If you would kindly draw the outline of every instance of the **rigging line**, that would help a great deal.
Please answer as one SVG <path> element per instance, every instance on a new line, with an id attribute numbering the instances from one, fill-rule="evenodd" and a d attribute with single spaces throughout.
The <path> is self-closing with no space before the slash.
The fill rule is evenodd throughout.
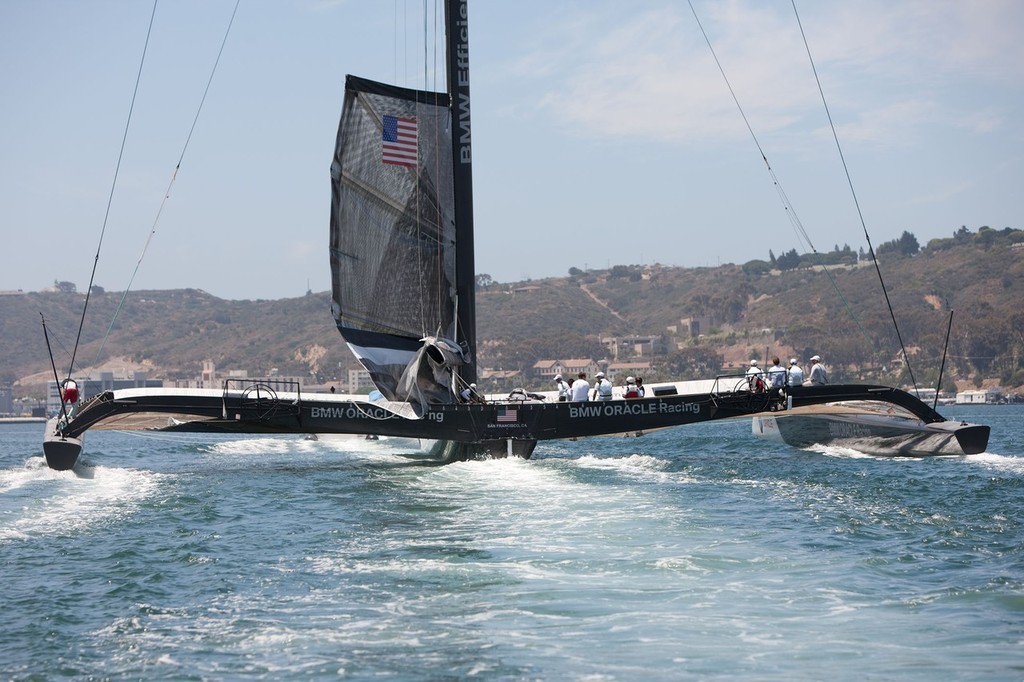
<path id="1" fill-rule="evenodd" d="M 688 0 L 688 4 L 705 41 L 734 101 L 747 129 L 751 136 L 763 160 L 789 219 L 797 235 L 798 241 L 805 242 L 815 255 L 819 255 L 783 188 L 770 163 L 745 113 L 703 26 L 692 4 L 692 0 Z M 837 282 L 826 265 L 820 264 L 821 268 L 828 278 L 851 318 L 874 350 L 877 345 L 863 326 L 839 287 Z"/>
<path id="2" fill-rule="evenodd" d="M 443 209 L 443 201 L 438 189 L 434 204 L 434 219 L 438 236 L 437 259 L 437 309 L 436 314 L 439 328 L 444 321 L 445 300 L 455 299 L 452 313 L 457 319 L 457 294 L 451 294 L 444 266 L 444 254 L 450 247 L 446 238 L 447 226 Z M 447 58 L 447 27 L 443 18 L 444 7 L 442 2 L 434 0 L 432 13 L 433 25 L 432 37 L 433 53 L 432 71 L 433 73 L 432 92 L 438 93 L 438 43 L 444 46 Z M 442 125 L 446 117 L 442 114 L 438 119 L 434 127 L 434 149 L 439 149 L 445 141 Z M 451 154 L 446 150 L 445 155 L 434 154 L 434 173 L 436 179 L 442 177 L 441 169 L 445 159 L 451 158 Z M 456 322 L 454 318 L 449 329 L 443 330 L 446 336 L 450 335 L 457 342 L 459 335 Z M 447 86 L 447 71 L 446 76 L 445 89 L 448 95 L 448 116 L 453 111 L 454 105 L 450 90 Z M 443 28 L 439 39 L 439 25 Z M 454 160 L 452 170 L 454 174 Z"/>
<path id="3" fill-rule="evenodd" d="M 904 362 L 910 375 L 911 383 L 916 391 L 917 385 L 906 348 L 903 341 L 876 255 L 874 251 L 852 180 L 838 137 L 837 132 L 823 90 L 796 6 L 795 0 L 791 1 L 807 54 L 838 151 L 857 212 L 881 286 L 900 346 Z"/>
<path id="4" fill-rule="evenodd" d="M 88 286 L 70 363 L 68 369 L 68 379 L 72 376 L 79 345 L 97 268 L 101 249 L 110 212 L 113 196 L 116 186 L 133 112 L 152 29 L 158 0 L 154 1 L 145 42 L 134 87 L 130 106 L 124 130 L 119 153 L 105 211 L 103 222 Z"/>
<path id="5" fill-rule="evenodd" d="M 428 30 L 429 26 L 428 13 L 428 0 L 423 0 L 423 33 L 424 37 L 423 44 L 423 60 L 424 90 L 429 90 L 428 63 Z"/>
<path id="6" fill-rule="evenodd" d="M 53 354 L 47 330 L 45 316 L 40 312 L 45 342 L 46 342 L 53 372 L 56 386 L 61 403 L 61 410 L 60 412 L 63 422 L 66 422 L 68 418 L 68 413 L 65 400 L 56 366 L 53 359 Z"/>
<path id="7" fill-rule="evenodd" d="M 235 5 L 216 58 L 191 126 L 168 185 L 155 217 L 150 231 L 129 281 L 115 310 L 107 330 L 96 354 L 96 360 L 98 363 L 107 341 L 137 275 L 142 262 L 155 235 L 160 218 L 171 193 L 186 152 L 197 125 L 199 118 L 207 97 L 221 58 L 241 0 L 236 0 Z"/>
<path id="8" fill-rule="evenodd" d="M 435 282 L 433 295 L 436 309 L 432 311 L 437 328 L 435 332 L 438 337 L 447 338 L 450 332 L 442 326 L 445 321 L 445 301 L 449 298 L 444 266 L 444 252 L 447 247 L 445 237 L 445 226 L 442 210 L 443 198 L 441 193 L 442 161 L 450 156 L 450 152 L 446 148 L 444 154 L 437 153 L 433 154 L 434 197 L 429 207 L 436 237 L 436 242 L 433 265 Z M 428 89 L 426 82 L 424 87 L 434 93 L 432 113 L 432 149 L 438 150 L 443 148 L 444 137 L 441 125 L 444 116 L 440 114 L 440 100 L 437 96 L 437 67 L 438 21 L 440 3 L 434 0 L 431 15 L 433 26 L 429 36 L 433 46 L 433 81 Z M 424 0 L 424 57 L 426 69 L 428 31 L 426 15 L 428 6 Z M 452 105 L 449 98 L 449 110 Z"/>
<path id="9" fill-rule="evenodd" d="M 420 175 L 420 146 L 419 141 L 423 127 L 424 119 L 418 101 L 413 103 L 414 117 L 417 123 L 417 135 L 416 164 L 414 172 L 411 172 L 415 189 L 415 219 L 417 238 L 417 244 L 421 249 L 424 242 L 423 233 L 422 201 L 423 191 Z M 429 336 L 423 298 L 431 293 L 424 287 L 424 253 L 420 250 L 418 254 L 417 275 L 419 282 L 420 333 L 422 338 Z M 427 26 L 426 12 L 427 6 L 427 0 L 423 0 L 423 11 L 424 80 L 423 89 L 427 90 L 426 56 Z"/>
<path id="10" fill-rule="evenodd" d="M 438 56 L 438 43 L 437 39 L 438 33 L 438 23 L 441 4 L 435 0 L 434 4 L 433 21 L 434 25 L 433 32 L 434 39 L 433 46 L 433 57 L 432 66 L 433 80 L 431 90 L 437 91 Z"/>
<path id="11" fill-rule="evenodd" d="M 950 310 L 949 318 L 943 350 L 942 362 L 940 366 L 938 378 L 936 382 L 936 386 L 932 409 L 936 409 L 945 365 L 948 351 L 948 346 L 953 317 L 953 310 Z"/>

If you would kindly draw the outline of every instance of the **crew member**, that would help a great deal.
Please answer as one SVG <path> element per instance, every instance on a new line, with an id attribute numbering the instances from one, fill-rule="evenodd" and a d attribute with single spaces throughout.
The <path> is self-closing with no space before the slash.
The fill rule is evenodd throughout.
<path id="1" fill-rule="evenodd" d="M 758 361 L 755 359 L 750 360 L 750 366 L 746 373 L 746 379 L 750 390 L 754 392 L 762 392 L 764 388 L 763 372 L 758 365 Z"/>
<path id="2" fill-rule="evenodd" d="M 590 385 L 586 378 L 586 372 L 579 372 L 577 378 L 573 383 L 571 387 L 571 400 L 575 402 L 584 402 L 589 400 Z"/>
<path id="3" fill-rule="evenodd" d="M 779 357 L 775 357 L 773 360 L 773 365 L 767 370 L 768 383 L 769 387 L 775 389 L 780 389 L 784 387 L 786 383 L 786 370 L 781 366 Z"/>
<path id="4" fill-rule="evenodd" d="M 812 386 L 817 385 L 824 385 L 828 384 L 828 379 L 827 372 L 823 364 L 821 364 L 821 357 L 815 354 L 811 359 L 812 366 L 810 373 L 810 383 Z"/>
<path id="5" fill-rule="evenodd" d="M 571 395 L 571 387 L 563 378 L 561 374 L 557 374 L 554 378 L 558 392 L 558 401 L 563 402 L 569 400 Z"/>
<path id="6" fill-rule="evenodd" d="M 474 402 L 481 403 L 485 402 L 482 396 L 477 391 L 477 387 L 476 383 L 471 383 L 459 394 L 463 402 L 468 403 Z"/>
<path id="7" fill-rule="evenodd" d="M 788 386 L 802 386 L 804 379 L 804 373 L 801 367 L 799 366 L 796 358 L 792 358 L 790 361 L 790 366 L 788 380 Z"/>

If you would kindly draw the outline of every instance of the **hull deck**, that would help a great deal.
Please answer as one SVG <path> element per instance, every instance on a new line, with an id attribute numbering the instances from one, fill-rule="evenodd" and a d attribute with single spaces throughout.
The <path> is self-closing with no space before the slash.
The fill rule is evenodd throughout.
<path id="1" fill-rule="evenodd" d="M 947 421 L 918 399 L 898 389 L 866 385 L 843 385 L 820 387 L 793 387 L 787 396 L 721 388 L 736 385 L 732 378 L 650 386 L 653 396 L 640 399 L 582 402 L 492 400 L 486 403 L 433 405 L 421 413 L 408 403 L 370 402 L 365 397 L 276 391 L 258 381 L 239 389 L 128 389 L 105 392 L 76 407 L 68 421 L 49 423 L 43 449 L 51 468 L 68 468 L 74 464 L 84 434 L 89 428 L 137 429 L 222 433 L 369 434 L 448 441 L 447 457 L 456 459 L 477 456 L 530 456 L 537 441 L 645 431 L 686 424 L 759 415 L 773 417 L 783 430 L 783 416 L 816 405 L 854 400 L 888 404 L 909 415 L 914 421 L 956 433 L 964 427 Z M 988 426 L 977 427 L 977 437 L 987 445 Z M 828 431 L 811 429 L 808 433 L 826 436 Z"/>

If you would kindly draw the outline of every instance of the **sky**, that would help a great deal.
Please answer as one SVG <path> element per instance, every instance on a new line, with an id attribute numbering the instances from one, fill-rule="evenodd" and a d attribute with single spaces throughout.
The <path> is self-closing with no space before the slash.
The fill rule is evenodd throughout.
<path id="1" fill-rule="evenodd" d="M 799 24 L 790 0 L 691 0 L 749 124 L 736 106 L 687 2 L 681 0 L 473 1 L 469 3 L 476 269 L 501 283 L 566 275 L 569 270 L 652 263 L 689 267 L 739 263 L 785 252 L 867 247 L 865 231 L 875 247 L 910 230 L 922 245 L 962 227 L 1024 228 L 1024 3 L 1017 0 L 798 0 Z M 95 264 L 95 284 L 112 291 L 196 288 L 226 299 L 279 299 L 328 290 L 329 170 L 347 73 L 410 87 L 444 88 L 432 0 L 241 0 L 212 82 L 209 78 L 235 5 L 235 0 L 163 0 L 156 9 L 141 77 L 138 72 L 154 5 L 140 0 L 0 0 L 0 290 L 38 291 L 65 280 L 85 291 Z M 802 25 L 828 107 L 826 114 L 801 35 Z M 758 148 L 765 154 L 792 208 L 786 209 Z M 845 170 L 828 122 L 831 114 L 845 159 Z M 794 227 L 795 214 L 809 240 Z"/>

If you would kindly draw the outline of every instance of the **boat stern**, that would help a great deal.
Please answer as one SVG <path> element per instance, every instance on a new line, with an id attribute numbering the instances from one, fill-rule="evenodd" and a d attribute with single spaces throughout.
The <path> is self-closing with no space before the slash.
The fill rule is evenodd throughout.
<path id="1" fill-rule="evenodd" d="M 46 422 L 46 428 L 43 443 L 44 458 L 48 467 L 55 470 L 63 471 L 72 469 L 76 463 L 83 447 L 83 437 L 65 437 L 58 427 L 58 417 L 53 417 Z"/>
<path id="2" fill-rule="evenodd" d="M 990 426 L 977 424 L 961 423 L 954 432 L 957 441 L 965 455 L 981 454 L 986 451 L 990 434 Z"/>

